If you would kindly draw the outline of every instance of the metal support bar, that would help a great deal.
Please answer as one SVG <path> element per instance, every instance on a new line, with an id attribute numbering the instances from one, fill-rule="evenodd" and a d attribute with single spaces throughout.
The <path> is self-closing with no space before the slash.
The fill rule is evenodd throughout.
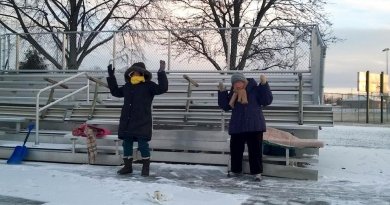
<path id="1" fill-rule="evenodd" d="M 289 158 L 289 148 L 285 148 L 286 160 L 286 166 L 289 166 L 290 161 Z"/>
<path id="2" fill-rule="evenodd" d="M 303 85 L 302 74 L 300 73 L 298 74 L 299 82 L 299 97 L 298 95 L 299 106 L 298 111 L 299 109 L 298 118 L 298 123 L 299 125 L 303 125 L 304 124 L 303 119 L 303 113 L 304 115 L 303 110 Z"/>
<path id="3" fill-rule="evenodd" d="M 171 69 L 171 32 L 172 31 L 168 30 L 168 69 L 167 67 L 168 71 Z"/>
<path id="4" fill-rule="evenodd" d="M 48 83 L 55 84 L 59 82 L 46 77 L 44 77 L 44 80 L 50 82 Z M 59 86 L 65 89 L 69 89 L 69 87 L 67 85 L 63 84 L 59 84 Z"/>
<path id="5" fill-rule="evenodd" d="M 66 33 L 63 33 L 63 37 L 62 41 L 63 39 L 62 50 L 62 70 L 66 70 L 67 64 L 66 60 L 66 56 L 67 40 Z"/>
<path id="6" fill-rule="evenodd" d="M 99 84 L 97 83 L 95 83 L 94 97 L 90 111 L 88 117 L 89 120 L 92 119 L 93 115 L 96 105 L 96 104 L 98 97 L 98 92 Z"/>
<path id="7" fill-rule="evenodd" d="M 383 116 L 384 112 L 383 114 L 384 102 L 384 91 L 383 93 L 384 89 L 384 72 L 381 72 L 380 77 L 380 120 L 383 125 Z"/>
<path id="8" fill-rule="evenodd" d="M 297 51 L 297 31 L 296 33 L 297 27 L 294 27 L 294 40 L 293 55 L 293 70 L 295 71 L 297 67 L 297 54 L 295 53 L 297 53 L 296 49 Z"/>
<path id="9" fill-rule="evenodd" d="M 368 125 L 369 121 L 369 103 L 370 105 L 369 97 L 370 83 L 369 85 L 370 79 L 370 75 L 369 73 L 371 72 L 367 71 L 366 72 L 366 122 Z"/>
<path id="10" fill-rule="evenodd" d="M 190 98 L 192 94 L 191 84 L 192 83 L 188 82 L 187 93 L 187 97 Z M 188 99 L 187 98 L 186 103 L 185 113 L 188 113 L 189 112 L 190 102 L 192 100 Z M 186 115 L 188 114 L 184 115 L 184 122 L 187 122 L 188 120 L 188 116 Z"/>
<path id="11" fill-rule="evenodd" d="M 53 87 L 50 91 L 50 93 L 46 104 L 44 105 L 47 105 L 52 102 L 53 102 L 54 96 L 55 87 Z M 44 80 L 49 82 L 53 84 L 55 84 L 59 82 L 54 80 L 53 80 L 49 78 L 45 77 Z M 41 120 L 42 119 L 46 116 L 48 109 L 44 109 L 46 110 L 43 110 L 40 116 Z M 62 87 L 62 88 L 66 89 L 70 88 L 68 86 L 63 84 L 59 84 L 58 86 Z"/>
<path id="12" fill-rule="evenodd" d="M 52 88 L 49 95 L 46 105 L 47 105 L 52 102 L 54 97 L 54 93 L 55 89 L 53 88 Z M 44 109 L 46 110 L 43 110 L 40 116 L 41 120 L 42 119 L 46 116 L 48 109 Z"/>
<path id="13" fill-rule="evenodd" d="M 16 35 L 15 50 L 15 70 L 18 71 L 19 69 L 19 47 L 20 39 L 19 35 Z"/>
<path id="14" fill-rule="evenodd" d="M 78 139 L 74 138 L 73 138 L 71 139 L 72 143 L 72 154 L 75 154 L 76 140 Z"/>
<path id="15" fill-rule="evenodd" d="M 199 84 L 187 75 L 183 75 L 184 80 L 185 79 L 190 83 L 196 87 L 199 87 Z"/>
<path id="16" fill-rule="evenodd" d="M 225 33 L 226 37 L 227 48 L 226 61 L 226 66 L 227 70 L 230 70 L 231 68 L 230 64 L 231 52 L 231 29 L 227 29 Z"/>
<path id="17" fill-rule="evenodd" d="M 119 155 L 119 141 L 121 140 L 117 139 L 119 140 L 115 140 L 115 155 Z"/>
<path id="18" fill-rule="evenodd" d="M 21 122 L 16 122 L 16 133 L 20 133 L 21 127 Z"/>
<path id="19" fill-rule="evenodd" d="M 113 50 L 112 59 L 116 59 L 116 33 L 114 33 L 113 36 Z M 115 68 L 115 60 L 113 60 L 112 65 L 113 68 Z"/>
<path id="20" fill-rule="evenodd" d="M 183 75 L 183 78 L 187 80 L 188 81 L 187 96 L 186 106 L 185 113 L 188 113 L 189 111 L 190 104 L 191 100 L 190 98 L 192 95 L 192 88 L 191 84 L 197 87 L 199 86 L 199 84 L 188 76 L 187 75 Z M 184 122 L 187 122 L 188 118 L 188 117 L 186 114 L 184 117 Z"/>
<path id="21" fill-rule="evenodd" d="M 7 54 L 7 60 L 5 62 L 5 66 L 6 70 L 10 70 L 10 65 L 9 67 L 10 62 L 9 64 L 9 59 L 11 55 L 11 42 L 10 35 L 7 35 L 7 46 L 8 44 L 7 49 L 8 56 Z"/>
<path id="22" fill-rule="evenodd" d="M 103 87 L 109 88 L 107 83 L 104 82 L 99 79 L 92 77 L 88 75 L 85 76 L 89 79 L 87 80 L 90 80 L 96 83 L 101 86 L 105 86 Z"/>
<path id="23" fill-rule="evenodd" d="M 4 70 L 3 69 L 3 56 L 4 58 L 3 49 L 3 35 L 1 35 L 0 38 L 0 71 Z"/>

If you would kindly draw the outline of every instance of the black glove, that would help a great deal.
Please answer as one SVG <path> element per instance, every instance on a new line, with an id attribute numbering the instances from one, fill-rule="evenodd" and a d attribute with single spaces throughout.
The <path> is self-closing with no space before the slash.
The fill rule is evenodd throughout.
<path id="1" fill-rule="evenodd" d="M 112 67 L 112 64 L 109 64 L 107 67 L 108 74 L 110 77 L 114 77 L 115 70 L 116 69 Z"/>
<path id="2" fill-rule="evenodd" d="M 158 71 L 158 72 L 162 72 L 165 71 L 166 64 L 165 61 L 161 60 L 160 61 L 160 67 Z"/>

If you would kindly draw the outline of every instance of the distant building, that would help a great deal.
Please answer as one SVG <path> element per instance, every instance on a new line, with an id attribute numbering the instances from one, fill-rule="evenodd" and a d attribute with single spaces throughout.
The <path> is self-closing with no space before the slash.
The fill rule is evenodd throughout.
<path id="1" fill-rule="evenodd" d="M 362 108 L 362 109 L 366 108 L 366 96 L 359 96 L 355 95 L 350 98 L 346 99 L 342 99 L 342 106 L 345 108 Z M 370 108 L 379 109 L 381 104 L 380 99 L 375 99 L 369 98 L 369 106 Z M 386 108 L 386 102 L 384 102 L 384 108 Z"/>

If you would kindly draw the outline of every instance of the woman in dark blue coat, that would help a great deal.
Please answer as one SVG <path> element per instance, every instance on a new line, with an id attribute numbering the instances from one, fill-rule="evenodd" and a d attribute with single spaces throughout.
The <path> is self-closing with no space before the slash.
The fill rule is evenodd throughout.
<path id="1" fill-rule="evenodd" d="M 124 73 L 125 85 L 119 87 L 114 74 L 115 69 L 110 64 L 108 67 L 108 75 L 107 80 L 111 94 L 116 97 L 124 97 L 124 103 L 122 107 L 118 132 L 118 137 L 123 140 L 123 153 L 124 167 L 118 171 L 118 174 L 125 174 L 132 173 L 133 149 L 133 142 L 138 140 L 138 147 L 141 153 L 143 164 L 141 175 L 144 176 L 149 176 L 150 154 L 148 142 L 151 140 L 152 134 L 152 102 L 155 95 L 159 95 L 168 91 L 168 82 L 165 70 L 165 61 L 160 61 L 160 68 L 157 73 L 158 77 L 158 84 L 152 81 L 152 75 L 146 68 L 144 63 L 140 62 L 134 64 Z"/>
<path id="2" fill-rule="evenodd" d="M 235 175 L 241 174 L 242 170 L 242 164 L 243 154 L 245 147 L 245 143 L 247 144 L 249 157 L 250 173 L 255 176 L 256 180 L 261 180 L 261 175 L 263 171 L 262 160 L 262 146 L 263 134 L 266 130 L 265 120 L 262 111 L 262 107 L 272 104 L 273 96 L 265 76 L 261 75 L 259 84 L 252 78 L 247 79 L 242 73 L 234 73 L 231 78 L 232 87 L 230 92 L 226 91 L 222 83 L 219 84 L 218 101 L 219 107 L 226 111 L 232 110 L 232 113 L 229 125 L 229 133 L 231 136 L 230 142 L 231 162 L 231 172 Z"/>

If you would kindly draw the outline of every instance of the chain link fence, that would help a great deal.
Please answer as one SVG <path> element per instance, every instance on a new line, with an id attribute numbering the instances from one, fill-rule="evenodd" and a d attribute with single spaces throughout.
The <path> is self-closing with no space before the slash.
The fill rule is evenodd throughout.
<path id="1" fill-rule="evenodd" d="M 114 63 L 118 69 L 123 69 L 135 62 L 142 61 L 147 65 L 148 69 L 154 70 L 158 69 L 160 59 L 166 60 L 170 70 L 229 70 L 232 64 L 238 66 L 242 59 L 246 59 L 244 70 L 310 70 L 312 30 L 315 26 L 282 27 L 262 28 L 206 29 L 206 28 L 160 30 L 106 31 L 102 32 L 46 33 L 24 34 L 7 34 L 0 36 L 1 55 L 0 62 L 1 70 L 16 70 L 21 62 L 27 61 L 25 53 L 31 49 L 35 49 L 42 55 L 49 70 L 62 69 L 97 70 L 104 70 L 109 63 Z M 256 29 L 255 37 L 249 34 Z M 234 37 L 233 33 L 237 33 L 237 38 Z M 229 63 L 234 59 L 235 63 Z"/>
<path id="2" fill-rule="evenodd" d="M 324 98 L 325 104 L 332 104 L 334 113 L 334 122 L 366 123 L 366 114 L 367 110 L 366 107 L 367 103 L 367 99 L 366 94 L 351 94 L 329 93 L 325 93 Z M 378 94 L 371 94 L 368 99 L 368 119 L 369 123 L 381 124 L 381 96 Z M 386 94 L 383 98 L 383 123 L 390 123 L 390 97 Z"/>

